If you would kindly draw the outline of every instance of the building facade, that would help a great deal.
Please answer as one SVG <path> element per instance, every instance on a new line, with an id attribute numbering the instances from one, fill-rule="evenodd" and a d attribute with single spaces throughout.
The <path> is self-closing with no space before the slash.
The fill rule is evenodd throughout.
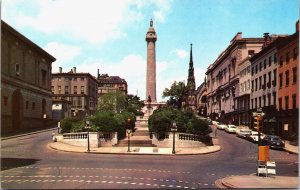
<path id="1" fill-rule="evenodd" d="M 249 58 L 253 55 L 249 55 L 239 63 L 239 86 L 238 91 L 239 89 L 239 95 L 237 98 L 237 109 L 236 109 L 238 113 L 238 125 L 243 125 L 250 126 L 251 119 L 250 106 L 251 83 L 251 64 L 249 60 Z"/>
<path id="2" fill-rule="evenodd" d="M 108 93 L 113 92 L 113 93 L 118 91 L 125 95 L 127 95 L 128 91 L 128 86 L 126 80 L 121 78 L 118 76 L 109 76 L 108 74 L 104 74 L 100 75 L 98 71 L 98 78 L 97 76 L 98 84 L 98 98 L 101 98 L 101 96 Z"/>
<path id="3" fill-rule="evenodd" d="M 279 60 L 277 84 L 278 82 L 278 99 L 277 103 L 276 108 L 278 112 L 277 119 L 278 134 L 285 139 L 294 140 L 298 140 L 298 123 L 299 116 L 298 112 L 299 102 L 299 75 L 298 77 L 299 69 L 299 58 L 298 54 L 299 48 L 298 49 L 299 41 L 299 32 L 298 30 L 299 20 L 296 25 L 296 31 L 293 35 L 286 37 L 283 41 L 278 47 L 278 54 Z"/>
<path id="4" fill-rule="evenodd" d="M 50 84 L 52 64 L 56 59 L 3 21 L 1 21 L 1 31 L 2 29 L 1 42 L 1 111 L 2 120 L 1 118 L 1 132 L 4 133 L 38 127 L 46 127 L 48 119 L 52 119 L 51 105 L 52 105 Z"/>
<path id="5" fill-rule="evenodd" d="M 76 73 L 76 66 L 71 71 L 66 73 L 62 72 L 61 66 L 58 73 L 53 73 L 52 78 L 51 85 L 52 97 L 54 101 L 61 100 L 66 100 L 72 102 L 71 111 L 71 116 L 82 118 L 88 115 L 92 114 L 96 111 L 98 102 L 97 103 L 98 98 L 97 96 L 98 82 L 95 77 L 88 73 Z"/>
<path id="6" fill-rule="evenodd" d="M 243 60 L 248 56 L 253 54 L 259 52 L 263 44 L 263 38 L 243 38 L 241 31 L 235 35 L 235 36 L 231 41 L 229 46 L 220 54 L 215 62 L 209 66 L 206 73 L 207 77 L 207 113 L 209 117 L 215 120 L 220 120 L 224 122 L 229 123 L 238 124 L 238 117 L 239 113 L 236 111 L 239 94 L 239 63 Z"/>
<path id="7" fill-rule="evenodd" d="M 275 35 L 269 36 L 267 32 L 264 35 L 264 45 L 262 50 L 251 58 L 250 57 L 251 67 L 251 94 L 250 98 L 251 112 L 255 112 L 260 111 L 265 113 L 262 128 L 262 132 L 270 134 L 278 134 L 278 130 L 272 122 L 276 117 L 276 103 L 278 94 L 277 93 L 278 88 L 277 85 L 277 78 L 278 56 L 278 51 L 277 53 L 278 46 L 282 41 L 285 37 Z M 251 127 L 255 127 L 252 124 Z M 253 124 L 253 118 L 252 121 Z"/>
<path id="8" fill-rule="evenodd" d="M 197 113 L 198 113 L 198 115 L 205 117 L 207 116 L 207 103 L 206 98 L 207 100 L 207 94 L 206 81 L 204 81 L 197 89 L 195 92 L 196 101 L 196 105 L 195 105 Z"/>

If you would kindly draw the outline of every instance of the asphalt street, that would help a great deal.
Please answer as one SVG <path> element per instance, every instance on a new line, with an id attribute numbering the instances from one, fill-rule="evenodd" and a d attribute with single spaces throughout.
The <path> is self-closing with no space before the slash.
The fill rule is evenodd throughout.
<path id="1" fill-rule="evenodd" d="M 128 189 L 163 188 L 193 189 L 202 188 L 215 188 L 215 180 L 234 175 L 247 175 L 256 173 L 257 145 L 237 137 L 233 134 L 228 134 L 223 131 L 218 131 L 218 136 L 222 150 L 215 153 L 200 155 L 176 155 L 172 156 L 164 155 L 128 155 L 73 153 L 54 151 L 46 146 L 52 139 L 51 133 L 56 131 L 54 130 L 40 133 L 13 138 L 1 141 L 1 186 L 5 189 L 50 189 L 54 188 L 81 189 L 95 189 L 124 188 Z M 276 150 L 271 150 L 270 154 L 271 160 L 276 161 L 276 167 L 277 175 L 288 176 L 298 176 L 298 155 Z"/>

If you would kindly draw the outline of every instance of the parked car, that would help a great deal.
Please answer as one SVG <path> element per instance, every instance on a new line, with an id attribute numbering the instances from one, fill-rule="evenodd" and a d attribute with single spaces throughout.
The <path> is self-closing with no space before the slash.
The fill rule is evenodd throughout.
<path id="1" fill-rule="evenodd" d="M 227 128 L 227 125 L 222 123 L 218 123 L 217 126 L 218 129 L 225 130 L 223 129 Z"/>
<path id="2" fill-rule="evenodd" d="M 212 121 L 213 126 L 214 125 L 216 125 L 220 122 L 214 121 Z"/>
<path id="3" fill-rule="evenodd" d="M 248 135 L 246 135 L 246 139 L 251 142 L 257 143 L 258 141 L 258 132 L 256 131 L 250 131 L 252 132 Z M 266 136 L 262 133 L 260 134 L 261 138 L 262 139 Z"/>
<path id="4" fill-rule="evenodd" d="M 261 140 L 262 145 L 270 146 L 270 148 L 277 149 L 283 149 L 285 146 L 284 142 L 280 139 L 280 137 L 273 135 L 266 135 L 262 140 L 262 142 Z"/>
<path id="5" fill-rule="evenodd" d="M 237 130 L 236 131 L 236 135 L 237 137 L 246 138 L 246 136 L 251 134 L 251 130 L 247 129 L 239 129 Z"/>
<path id="6" fill-rule="evenodd" d="M 225 127 L 225 131 L 228 133 L 236 133 L 236 131 L 237 127 L 234 125 L 228 125 L 226 129 Z"/>

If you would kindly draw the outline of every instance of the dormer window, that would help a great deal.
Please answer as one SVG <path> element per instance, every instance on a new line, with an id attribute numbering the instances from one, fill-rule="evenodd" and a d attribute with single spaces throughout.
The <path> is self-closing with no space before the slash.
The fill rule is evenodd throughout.
<path id="1" fill-rule="evenodd" d="M 15 70 L 16 76 L 19 76 L 20 74 L 20 67 L 19 63 L 16 63 L 15 66 Z"/>

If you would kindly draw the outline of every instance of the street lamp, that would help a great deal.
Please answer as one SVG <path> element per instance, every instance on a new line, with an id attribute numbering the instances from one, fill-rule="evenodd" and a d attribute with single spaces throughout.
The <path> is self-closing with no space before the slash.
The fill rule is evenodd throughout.
<path id="1" fill-rule="evenodd" d="M 91 122 L 87 121 L 86 122 L 85 130 L 86 128 L 88 132 L 87 134 L 88 146 L 88 150 L 86 151 L 90 152 L 90 148 L 89 137 L 89 131 L 91 127 L 90 128 L 90 123 Z"/>
<path id="2" fill-rule="evenodd" d="M 172 132 L 173 130 L 173 145 L 172 154 L 175 154 L 175 133 L 177 130 L 177 126 L 175 122 L 174 121 L 171 129 Z"/>
<path id="3" fill-rule="evenodd" d="M 131 135 L 130 123 L 131 119 L 129 117 L 127 120 L 127 128 L 126 132 L 128 137 L 128 148 L 127 152 L 131 152 L 130 149 L 130 133 Z"/>

